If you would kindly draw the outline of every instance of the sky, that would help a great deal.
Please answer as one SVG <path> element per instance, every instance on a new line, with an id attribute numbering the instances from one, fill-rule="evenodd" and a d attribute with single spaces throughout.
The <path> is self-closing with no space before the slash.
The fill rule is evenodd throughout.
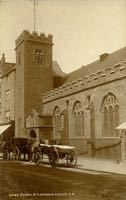
<path id="1" fill-rule="evenodd" d="M 87 64 L 99 59 L 99 56 L 104 53 L 111 53 L 125 46 L 126 46 L 126 0 L 36 0 L 40 3 L 36 7 L 36 31 L 39 33 L 52 34 L 54 43 L 53 50 L 53 60 L 56 60 L 61 68 L 64 72 L 68 73 L 77 69 Z M 25 28 L 31 32 L 34 31 L 34 18 L 33 5 L 32 0 L 0 0 L 0 58 L 5 52 L 6 62 L 15 62 L 15 41 Z"/>

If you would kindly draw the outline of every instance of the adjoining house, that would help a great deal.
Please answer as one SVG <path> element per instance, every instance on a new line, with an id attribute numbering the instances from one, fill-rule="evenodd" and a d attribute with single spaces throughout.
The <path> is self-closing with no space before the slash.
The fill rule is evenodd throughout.
<path id="1" fill-rule="evenodd" d="M 87 154 L 91 156 L 96 156 L 104 158 L 111 158 L 122 157 L 121 149 L 122 147 L 122 138 L 120 140 L 121 132 L 115 128 L 126 120 L 126 47 L 118 50 L 110 54 L 106 53 L 102 54 L 97 61 L 81 67 L 77 70 L 70 73 L 66 74 L 61 70 L 56 61 L 53 61 L 52 56 L 53 39 L 51 35 L 46 36 L 43 34 L 38 35 L 36 32 L 31 33 L 25 30 L 18 38 L 16 41 L 16 64 L 10 64 L 6 63 L 4 54 L 0 62 L 1 66 L 1 117 L 2 121 L 13 120 L 15 121 L 15 136 L 22 137 L 34 137 L 39 139 L 37 140 L 54 140 L 59 143 L 73 145 L 79 154 Z"/>

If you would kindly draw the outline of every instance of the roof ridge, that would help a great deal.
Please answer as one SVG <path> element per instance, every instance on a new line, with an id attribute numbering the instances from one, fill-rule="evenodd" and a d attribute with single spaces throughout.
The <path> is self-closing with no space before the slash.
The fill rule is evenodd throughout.
<path id="1" fill-rule="evenodd" d="M 120 62 L 120 60 L 124 60 L 126 57 L 126 52 L 125 54 L 126 49 L 126 45 L 125 47 L 119 49 L 109 54 L 104 60 L 100 61 L 100 59 L 94 61 L 86 65 L 82 66 L 78 69 L 77 69 L 72 72 L 68 73 L 66 79 L 64 79 L 64 81 L 63 85 L 69 83 L 82 77 L 93 73 L 96 71 L 103 69 L 105 69 L 110 66 L 116 64 L 118 62 Z"/>

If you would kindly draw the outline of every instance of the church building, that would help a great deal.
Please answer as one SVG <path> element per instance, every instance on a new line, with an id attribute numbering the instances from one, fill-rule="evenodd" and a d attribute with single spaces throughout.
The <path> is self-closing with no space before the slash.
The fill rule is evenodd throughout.
<path id="1" fill-rule="evenodd" d="M 126 47 L 118 50 L 110 54 L 106 53 L 101 54 L 98 60 L 84 66 L 82 66 L 77 70 L 70 73 L 66 74 L 61 70 L 56 61 L 53 61 L 53 39 L 52 35 L 39 34 L 36 32 L 31 33 L 25 29 L 22 34 L 16 39 L 16 63 L 7 63 L 3 54 L 0 64 L 1 74 L 1 118 L 2 122 L 15 121 L 15 137 L 31 137 L 43 141 L 43 140 L 56 141 L 57 143 L 70 145 L 75 147 L 78 154 L 87 154 L 88 156 L 115 159 L 118 155 L 122 158 L 126 159 L 126 133 L 115 128 L 126 121 Z"/>

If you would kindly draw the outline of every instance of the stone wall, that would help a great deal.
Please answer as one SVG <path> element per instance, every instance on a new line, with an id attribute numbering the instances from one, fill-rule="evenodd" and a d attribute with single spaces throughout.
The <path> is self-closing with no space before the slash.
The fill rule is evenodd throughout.
<path id="1" fill-rule="evenodd" d="M 90 82 L 85 82 L 81 80 L 59 88 L 49 92 L 44 96 L 44 114 L 53 114 L 55 107 L 58 106 L 61 111 L 62 112 L 65 108 L 66 110 L 67 106 L 66 102 L 68 101 L 69 102 L 68 106 L 69 122 L 69 144 L 75 146 L 78 153 L 82 153 L 89 152 L 89 147 L 86 142 L 90 139 L 90 123 L 89 110 L 87 109 L 88 101 L 88 97 L 89 95 L 94 104 L 95 130 L 95 140 L 99 142 L 97 143 L 102 146 L 103 141 L 104 141 L 106 145 L 106 138 L 104 138 L 102 132 L 103 132 L 102 127 L 102 117 L 103 115 L 102 110 L 102 106 L 103 98 L 110 92 L 114 94 L 118 102 L 119 106 L 119 123 L 125 122 L 126 118 L 126 112 L 123 111 L 126 110 L 126 92 L 125 88 L 126 84 L 126 62 L 121 63 L 123 64 L 119 64 L 115 66 L 114 65 L 115 71 L 113 71 L 109 69 L 108 70 L 104 76 L 103 75 L 96 79 L 90 79 Z M 73 131 L 73 108 L 75 104 L 76 101 L 80 101 L 82 105 L 84 113 L 84 137 L 76 138 L 75 139 L 72 135 Z M 112 158 L 112 155 L 109 155 L 113 152 L 110 150 L 104 150 L 104 154 L 102 150 L 98 152 L 98 155 L 102 157 L 107 155 L 107 157 Z M 93 75 L 89 77 L 95 77 L 95 75 Z M 101 137 L 104 140 L 100 140 Z"/>
<path id="2" fill-rule="evenodd" d="M 42 99 L 41 94 L 44 92 L 51 90 L 53 86 L 52 65 L 52 35 L 45 36 L 42 32 L 39 36 L 36 32 L 30 33 L 29 31 L 25 30 L 18 38 L 16 41 L 16 72 L 15 93 L 15 122 L 16 134 L 19 136 L 23 136 L 25 133 L 25 119 L 32 109 L 38 110 L 40 114 L 42 111 Z M 42 51 L 42 58 L 41 60 L 37 60 L 35 59 L 36 53 L 35 54 L 37 48 L 38 49 Z M 20 63 L 19 60 L 19 54 L 20 56 Z"/>
<path id="3" fill-rule="evenodd" d="M 67 84 L 55 89 L 48 92 L 43 95 L 43 101 L 44 103 L 57 99 L 70 95 L 74 93 L 75 93 L 95 87 L 106 84 L 110 83 L 110 82 L 118 80 L 123 78 L 126 77 L 126 61 L 123 61 L 125 62 L 115 64 L 114 66 L 108 67 L 108 68 L 104 70 L 104 69 L 95 73 L 91 74 L 88 75 L 90 76 L 86 76 L 82 79 L 79 79 Z"/>
<path id="4" fill-rule="evenodd" d="M 25 61 L 24 56 L 24 43 L 21 43 L 16 50 L 16 69 L 15 86 L 15 110 L 14 108 L 15 114 L 15 135 L 18 137 L 25 136 L 24 133 L 24 126 L 25 122 L 24 117 L 25 116 L 24 109 L 24 78 L 24 65 Z M 19 61 L 19 53 L 20 51 L 21 59 L 20 64 Z"/>
<path id="5" fill-rule="evenodd" d="M 19 44 L 20 46 L 22 42 L 30 40 L 29 41 L 41 42 L 40 41 L 44 43 L 48 43 L 52 44 L 52 35 L 50 34 L 49 33 L 47 37 L 44 33 L 42 33 L 38 34 L 38 33 L 34 31 L 35 32 L 30 33 L 28 30 L 24 30 L 21 35 L 17 38 L 15 42 L 16 44 L 16 48 L 18 48 Z"/>
<path id="6" fill-rule="evenodd" d="M 15 75 L 15 71 L 10 72 L 12 73 L 7 74 L 7 76 L 2 77 L 1 86 L 1 108 L 2 106 L 1 113 L 1 118 L 2 122 L 5 122 L 3 123 L 7 122 L 6 116 L 6 112 L 10 112 L 10 120 L 14 120 L 14 89 Z M 8 101 L 7 102 L 5 98 L 6 92 L 6 91 L 10 91 L 10 93 Z"/>

